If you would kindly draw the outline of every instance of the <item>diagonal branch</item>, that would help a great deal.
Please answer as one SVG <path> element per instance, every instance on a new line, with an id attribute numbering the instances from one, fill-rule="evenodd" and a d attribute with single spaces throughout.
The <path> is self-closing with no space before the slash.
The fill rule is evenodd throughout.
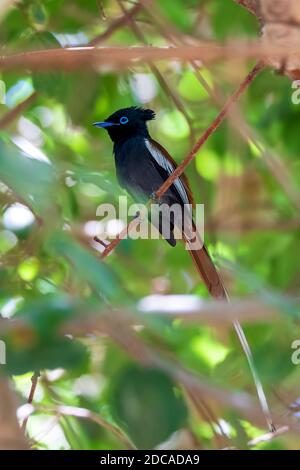
<path id="1" fill-rule="evenodd" d="M 25 419 L 28 419 L 33 413 L 38 412 L 49 414 L 47 413 L 55 414 L 59 416 L 72 416 L 76 418 L 85 420 L 89 420 L 95 423 L 113 434 L 126 448 L 131 450 L 135 450 L 135 447 L 131 441 L 123 431 L 118 427 L 106 420 L 101 416 L 93 412 L 86 408 L 73 406 L 61 405 L 57 405 L 55 406 L 36 406 L 31 408 L 27 411 Z"/>
<path id="2" fill-rule="evenodd" d="M 200 149 L 203 145 L 208 139 L 218 128 L 227 116 L 229 112 L 249 85 L 251 84 L 254 79 L 260 72 L 263 68 L 263 64 L 259 61 L 246 77 L 234 94 L 230 97 L 225 105 L 221 111 L 210 126 L 196 143 L 189 154 L 184 160 L 175 170 L 168 178 L 159 189 L 156 193 L 157 197 L 159 198 L 165 193 L 178 177 L 180 177 L 185 170 L 189 163 L 193 160 Z"/>
<path id="3" fill-rule="evenodd" d="M 19 115 L 23 114 L 23 113 L 27 107 L 31 105 L 35 100 L 37 98 L 38 94 L 37 92 L 33 92 L 29 97 L 19 104 L 14 108 L 8 111 L 5 115 L 1 117 L 0 122 L 0 129 L 2 129 L 9 126 L 15 119 L 17 119 Z"/>
<path id="4" fill-rule="evenodd" d="M 37 371 L 36 373 L 35 371 L 31 379 L 31 386 L 28 399 L 27 402 L 28 404 L 32 404 L 36 390 L 38 384 L 38 380 L 40 376 L 40 372 Z M 28 421 L 28 415 L 24 420 L 22 424 L 22 431 L 25 432 L 27 423 Z"/>
<path id="5" fill-rule="evenodd" d="M 142 4 L 138 3 L 128 11 L 126 15 L 123 15 L 110 24 L 110 26 L 102 33 L 97 36 L 91 41 L 90 41 L 89 45 L 94 46 L 95 46 L 103 42 L 110 37 L 113 33 L 126 24 L 139 13 L 142 8 Z"/>

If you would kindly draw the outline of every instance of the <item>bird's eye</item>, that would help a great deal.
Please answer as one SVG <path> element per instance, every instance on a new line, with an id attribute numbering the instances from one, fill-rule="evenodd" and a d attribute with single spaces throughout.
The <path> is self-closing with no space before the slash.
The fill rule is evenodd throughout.
<path id="1" fill-rule="evenodd" d="M 129 119 L 125 116 L 124 116 L 120 118 L 120 122 L 121 124 L 125 124 L 128 123 Z"/>

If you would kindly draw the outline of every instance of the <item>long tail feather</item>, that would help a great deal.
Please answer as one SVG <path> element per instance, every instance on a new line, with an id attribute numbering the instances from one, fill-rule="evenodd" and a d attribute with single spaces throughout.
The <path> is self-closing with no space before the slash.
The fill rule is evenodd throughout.
<path id="1" fill-rule="evenodd" d="M 230 302 L 229 297 L 224 286 L 221 278 L 204 244 L 203 243 L 201 248 L 195 250 L 191 249 L 188 250 L 197 270 L 206 286 L 212 297 L 218 300 L 224 300 Z M 272 420 L 270 409 L 266 397 L 263 387 L 255 366 L 253 356 L 248 342 L 242 327 L 239 321 L 235 319 L 234 323 L 234 327 L 248 362 L 250 370 L 252 374 L 260 404 L 266 420 L 268 427 L 271 432 L 274 432 L 276 429 Z M 184 237 L 187 245 L 189 245 L 189 241 Z M 200 240 L 199 235 L 196 231 L 199 240 Z"/>
<path id="2" fill-rule="evenodd" d="M 188 250 L 197 270 L 206 286 L 212 297 L 219 300 L 227 300 L 228 298 L 227 294 L 219 274 L 204 244 L 201 249 L 195 250 Z"/>

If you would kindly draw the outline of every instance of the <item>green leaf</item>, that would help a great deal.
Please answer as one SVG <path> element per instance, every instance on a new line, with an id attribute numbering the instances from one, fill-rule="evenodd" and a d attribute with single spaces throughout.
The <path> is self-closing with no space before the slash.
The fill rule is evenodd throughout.
<path id="1" fill-rule="evenodd" d="M 27 348 L 18 348 L 9 342 L 7 344 L 7 363 L 5 367 L 6 373 L 16 375 L 20 375 L 30 371 L 39 371 L 45 369 L 54 369 L 61 368 L 78 370 L 84 366 L 88 358 L 88 354 L 84 345 L 77 341 L 66 338 L 54 338 L 39 342 L 34 345 Z"/>
<path id="2" fill-rule="evenodd" d="M 115 416 L 116 421 L 126 430 L 139 449 L 149 449 L 154 447 L 168 438 L 174 432 L 185 424 L 187 417 L 187 411 L 186 406 L 182 398 L 178 393 L 176 395 L 175 385 L 168 376 L 161 371 L 154 369 L 144 369 L 134 366 L 129 366 L 123 369 L 119 376 L 114 381 L 111 399 L 112 412 Z"/>
<path id="3" fill-rule="evenodd" d="M 38 213 L 42 214 L 49 209 L 52 203 L 52 196 L 56 181 L 54 171 L 52 165 L 22 155 L 18 148 L 12 145 L 5 143 L 0 140 L 0 179 L 25 201 L 28 206 L 34 208 Z"/>
<path id="4" fill-rule="evenodd" d="M 17 316 L 30 324 L 35 331 L 41 336 L 49 337 L 56 332 L 59 326 L 73 315 L 75 315 L 79 308 L 69 297 L 57 295 L 48 297 L 46 296 L 42 297 L 31 302 L 26 303 L 22 309 L 18 312 Z"/>
<path id="5" fill-rule="evenodd" d="M 105 299 L 116 300 L 122 297 L 122 291 L 117 278 L 113 272 L 99 259 L 93 256 L 92 253 L 85 249 L 66 235 L 57 233 L 50 239 L 50 245 L 61 255 L 67 258 L 77 274 L 91 285 L 93 289 Z"/>
<path id="6" fill-rule="evenodd" d="M 212 11 L 211 18 L 215 33 L 217 38 L 223 40 L 232 36 L 244 36 L 257 34 L 258 30 L 258 23 L 256 18 L 239 5 L 233 2 L 224 1 L 213 3 L 209 6 Z"/>
<path id="7" fill-rule="evenodd" d="M 61 72 L 53 72 L 52 71 L 45 73 L 35 73 L 32 75 L 32 79 L 35 90 L 44 95 L 50 98 L 54 98 L 63 99 L 66 95 L 68 88 L 67 86 L 68 82 L 67 77 Z M 46 49 L 59 48 L 61 47 L 59 43 L 53 34 L 49 32 L 37 32 L 30 38 L 29 43 L 31 48 L 36 49 Z"/>
<path id="8" fill-rule="evenodd" d="M 157 7 L 160 8 L 164 15 L 172 22 L 178 27 L 184 31 L 188 31 L 192 28 L 193 16 L 190 11 L 187 7 L 196 3 L 192 0 L 185 1 L 181 0 L 165 0 L 163 1 L 156 1 Z"/>
<path id="9" fill-rule="evenodd" d="M 48 14 L 46 9 L 39 0 L 35 0 L 29 7 L 28 12 L 29 18 L 32 24 L 36 27 L 45 27 L 46 24 L 48 20 Z"/>

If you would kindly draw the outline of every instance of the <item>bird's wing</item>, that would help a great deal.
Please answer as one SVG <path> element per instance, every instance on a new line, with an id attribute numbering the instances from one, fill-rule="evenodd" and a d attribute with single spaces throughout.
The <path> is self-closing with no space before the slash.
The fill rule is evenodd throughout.
<path id="1" fill-rule="evenodd" d="M 227 294 L 220 276 L 202 240 L 192 219 L 190 219 L 191 226 L 187 233 L 183 232 L 184 239 L 188 247 L 188 250 L 199 273 L 212 296 L 218 299 L 227 299 Z M 161 145 L 151 139 L 147 139 L 146 142 L 147 147 L 152 156 L 160 166 L 170 175 L 177 166 L 175 162 Z M 186 177 L 183 175 L 174 182 L 176 189 L 184 203 L 194 205 L 190 189 Z M 191 247 L 190 243 L 197 241 L 198 247 L 197 249 Z"/>
<path id="2" fill-rule="evenodd" d="M 164 148 L 157 142 L 152 139 L 145 139 L 145 144 L 149 152 L 154 160 L 163 170 L 167 172 L 168 176 L 173 173 L 177 166 L 176 162 L 172 158 Z M 188 181 L 185 175 L 182 175 L 174 181 L 174 185 L 182 202 L 185 204 L 188 204 L 194 207 L 194 203 Z"/>

